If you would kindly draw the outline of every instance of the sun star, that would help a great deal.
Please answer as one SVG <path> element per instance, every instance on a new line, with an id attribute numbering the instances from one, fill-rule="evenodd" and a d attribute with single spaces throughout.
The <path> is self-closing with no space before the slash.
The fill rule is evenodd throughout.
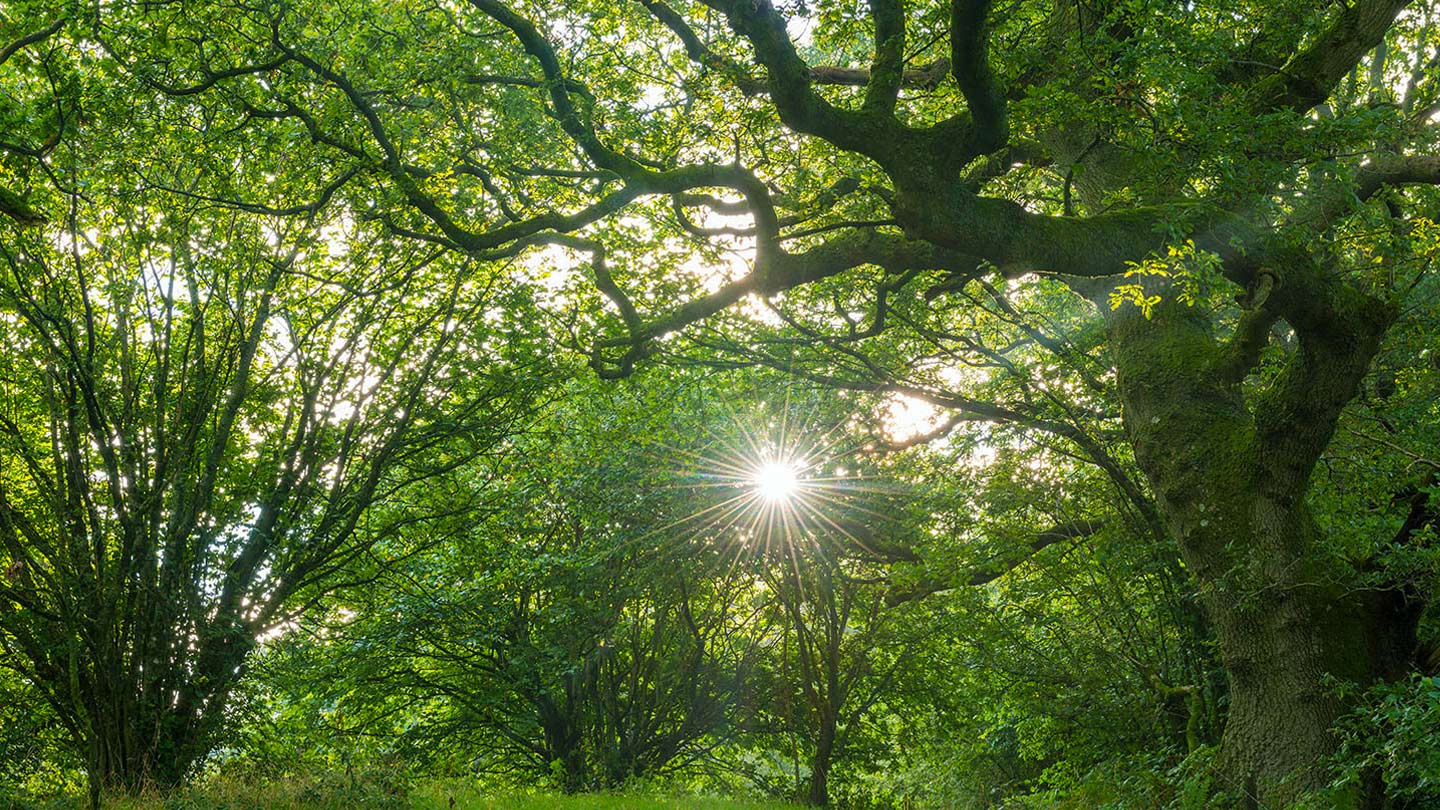
<path id="1" fill-rule="evenodd" d="M 796 468 L 793 464 L 781 461 L 769 461 L 760 466 L 755 472 L 752 483 L 754 489 L 761 498 L 772 503 L 782 503 L 790 500 L 796 493 L 799 487 L 799 480 Z"/>

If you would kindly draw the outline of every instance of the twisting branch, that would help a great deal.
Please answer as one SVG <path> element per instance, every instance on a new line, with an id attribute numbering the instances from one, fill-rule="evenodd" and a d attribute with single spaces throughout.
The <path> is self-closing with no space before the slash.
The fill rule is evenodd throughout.
<path id="1" fill-rule="evenodd" d="M 989 26 L 988 17 L 993 0 L 951 0 L 951 33 L 952 71 L 970 110 L 975 129 L 973 148 L 980 153 L 991 152 L 1005 145 L 1009 133 L 1006 101 L 998 81 L 990 67 L 988 54 Z"/>
<path id="2" fill-rule="evenodd" d="M 866 87 L 862 110 L 886 114 L 893 113 L 903 77 L 903 64 L 905 41 L 905 11 L 901 0 L 870 0 L 871 15 L 874 23 L 874 57 Z"/>
<path id="3" fill-rule="evenodd" d="M 753 75 L 744 67 L 710 49 L 679 13 L 660 0 L 639 0 L 653 16 L 680 39 L 688 57 L 698 65 L 719 71 L 728 77 L 746 95 L 760 95 L 769 93 L 768 78 Z M 810 79 L 815 85 L 830 85 L 864 87 L 871 84 L 873 67 L 852 67 L 833 65 L 808 67 Z M 899 87 L 934 89 L 950 73 L 950 59 L 939 59 L 918 67 L 900 69 Z M 897 62 L 897 70 L 904 65 Z M 897 0 L 890 0 L 897 5 Z"/>
<path id="4" fill-rule="evenodd" d="M 1264 306 L 1277 281 L 1272 272 L 1261 272 L 1257 277 L 1247 300 L 1242 302 L 1245 308 L 1229 341 L 1221 348 L 1215 364 L 1216 372 L 1221 381 L 1234 384 L 1242 381 L 1259 362 L 1261 353 L 1267 344 L 1271 329 L 1279 318 L 1278 313 Z"/>
<path id="5" fill-rule="evenodd" d="M 40 225 L 46 221 L 46 217 L 34 208 L 22 195 L 0 186 L 0 216 L 8 217 L 23 228 Z M 27 35 L 22 36 L 0 48 L 0 66 L 4 64 L 23 49 L 42 42 L 57 34 L 64 26 L 68 20 L 68 16 L 61 16 L 48 26 Z M 43 147 L 37 150 L 15 145 L 9 147 L 0 145 L 0 152 L 11 151 L 33 157 L 41 157 L 47 149 Z M 52 136 L 58 139 L 59 133 Z"/>
<path id="6" fill-rule="evenodd" d="M 633 159 L 611 149 L 602 143 L 595 131 L 590 116 L 590 106 L 594 98 L 586 91 L 576 92 L 577 85 L 566 79 L 556 52 L 534 23 L 517 14 L 505 5 L 494 0 L 470 0 L 471 5 L 512 32 L 528 55 L 538 62 L 542 70 L 555 116 L 568 136 L 572 138 L 597 167 L 614 172 L 623 178 L 628 178 L 644 171 L 643 167 Z M 577 105 L 571 93 L 582 96 L 583 103 Z"/>
<path id="7" fill-rule="evenodd" d="M 751 273 L 708 294 L 685 303 L 635 329 L 626 338 L 601 341 L 592 355 L 592 363 L 604 377 L 624 377 L 632 373 L 634 362 L 644 356 L 654 339 L 718 314 L 748 295 L 770 296 L 865 265 L 876 265 L 896 274 L 913 269 L 943 269 L 966 265 L 965 257 L 923 242 L 909 240 L 902 236 L 874 231 L 852 231 L 839 234 L 805 252 L 792 254 L 776 248 L 758 255 Z M 626 350 L 619 358 L 605 359 L 602 352 L 622 347 Z"/>
<path id="8" fill-rule="evenodd" d="M 726 14 L 731 27 L 751 44 L 757 60 L 766 69 L 770 95 L 782 122 L 797 132 L 818 137 L 842 149 L 871 158 L 895 178 L 952 176 L 982 152 L 994 151 L 978 146 L 969 112 L 963 112 L 921 130 L 903 125 L 885 106 L 856 109 L 841 108 L 815 92 L 815 71 L 800 57 L 788 34 L 785 18 L 769 0 L 703 0 L 706 6 Z"/>
<path id="9" fill-rule="evenodd" d="M 1362 58 L 1379 44 L 1401 10 L 1414 0 L 1358 0 L 1344 7 L 1333 23 L 1300 52 L 1276 70 L 1258 79 L 1253 86 L 1252 107 L 1259 112 L 1284 108 L 1305 111 L 1324 101 L 1338 82 L 1351 71 Z"/>
<path id="10" fill-rule="evenodd" d="M 758 60 L 767 70 L 770 93 L 782 120 L 796 131 L 821 137 L 845 149 L 869 156 L 884 164 L 890 150 L 885 138 L 894 138 L 896 126 L 892 118 L 875 115 L 865 115 L 842 109 L 822 98 L 814 91 L 810 68 L 799 55 L 787 31 L 785 19 L 768 0 L 706 0 L 706 5 L 727 15 L 733 29 L 750 41 Z"/>
<path id="11" fill-rule="evenodd" d="M 15 40 L 0 49 L 0 65 L 2 65 L 17 53 L 27 47 L 42 42 L 60 31 L 68 20 L 67 16 L 60 16 L 51 25 Z"/>
<path id="12" fill-rule="evenodd" d="M 996 580 L 1030 560 L 1041 551 L 1053 545 L 1086 539 L 1101 531 L 1106 523 L 1096 520 L 1080 520 L 1070 524 L 1059 525 L 1039 532 L 1022 547 L 1008 554 L 1002 554 L 974 566 L 967 575 L 952 579 L 927 578 L 901 589 L 892 590 L 886 597 L 887 604 L 893 606 L 964 586 L 978 587 Z"/>

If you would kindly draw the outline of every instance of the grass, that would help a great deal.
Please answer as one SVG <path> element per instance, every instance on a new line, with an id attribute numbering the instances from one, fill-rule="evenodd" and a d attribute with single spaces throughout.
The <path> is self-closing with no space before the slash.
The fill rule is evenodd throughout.
<path id="1" fill-rule="evenodd" d="M 168 796 L 109 796 L 103 801 L 104 810 L 452 810 L 562 810 L 797 810 L 795 805 L 779 801 L 670 794 L 658 791 L 639 793 L 603 793 L 568 796 L 540 792 L 486 793 L 471 784 L 457 781 L 420 783 L 403 792 L 363 782 L 355 783 L 338 775 L 318 779 L 247 782 L 215 779 Z M 0 792 L 0 810 L 83 810 L 88 804 L 79 796 L 56 797 L 40 801 L 10 798 Z"/>
<path id="2" fill-rule="evenodd" d="M 480 795 L 472 791 L 458 791 L 454 794 L 456 810 L 793 810 L 794 806 L 780 802 L 712 797 L 643 795 L 639 794 L 596 794 L 573 796 L 564 796 L 539 794 L 498 796 Z M 441 788 L 433 791 L 417 791 L 413 797 L 416 810 L 445 810 L 451 794 Z"/>

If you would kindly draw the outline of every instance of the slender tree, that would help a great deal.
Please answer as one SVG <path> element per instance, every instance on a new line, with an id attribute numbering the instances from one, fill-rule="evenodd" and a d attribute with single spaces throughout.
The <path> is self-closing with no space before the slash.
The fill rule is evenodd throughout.
<path id="1" fill-rule="evenodd" d="M 227 700 L 259 635 L 278 629 L 340 581 L 349 565 L 419 515 L 366 517 L 368 508 L 440 476 L 510 432 L 530 388 L 504 360 L 476 361 L 504 331 L 457 326 L 483 323 L 495 278 L 440 261 L 434 250 L 327 246 L 319 230 L 336 219 L 282 220 L 180 206 L 111 206 L 101 216 L 77 199 L 64 231 L 13 235 L 0 251 L 0 333 L 8 349 L 0 363 L 0 560 L 0 642 L 80 746 L 93 784 L 129 790 L 175 786 L 209 750 L 226 717 Z"/>

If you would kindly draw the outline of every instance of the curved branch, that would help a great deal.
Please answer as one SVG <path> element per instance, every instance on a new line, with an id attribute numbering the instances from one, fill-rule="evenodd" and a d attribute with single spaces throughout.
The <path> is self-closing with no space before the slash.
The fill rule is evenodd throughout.
<path id="1" fill-rule="evenodd" d="M 988 17 L 993 0 L 951 0 L 951 37 L 952 71 L 970 110 L 975 129 L 973 148 L 982 153 L 992 152 L 1005 145 L 1009 132 L 1006 98 L 990 66 L 988 53 L 989 27 Z"/>
<path id="2" fill-rule="evenodd" d="M 60 31 L 68 20 L 67 16 L 61 16 L 50 25 L 31 34 L 20 37 L 0 49 L 0 65 L 2 65 L 17 53 L 25 48 L 43 41 L 47 39 Z"/>
<path id="3" fill-rule="evenodd" d="M 870 0 L 871 15 L 874 21 L 874 56 L 870 73 L 865 85 L 865 94 L 862 109 L 873 113 L 893 114 L 904 74 L 903 67 L 905 39 L 905 10 L 901 0 Z"/>
<path id="4" fill-rule="evenodd" d="M 865 265 L 875 265 L 897 274 L 913 269 L 949 269 L 957 267 L 975 267 L 976 263 L 959 254 L 894 234 L 866 230 L 842 234 L 802 253 L 788 253 L 776 248 L 758 255 L 753 268 L 749 274 L 710 293 L 685 303 L 631 331 L 627 338 L 599 342 L 592 354 L 592 365 L 606 378 L 624 377 L 633 372 L 633 363 L 652 350 L 648 347 L 657 338 L 718 314 L 749 295 L 770 296 Z M 602 350 L 626 347 L 625 354 L 613 359 L 603 359 Z"/>
<path id="5" fill-rule="evenodd" d="M 1286 108 L 1304 112 L 1326 100 L 1337 83 L 1356 66 L 1361 59 L 1381 42 L 1397 16 L 1412 0 L 1357 0 L 1344 8 L 1334 22 L 1303 50 L 1297 53 L 1282 66 L 1259 79 L 1254 86 L 1253 107 L 1257 112 Z"/>
<path id="6" fill-rule="evenodd" d="M 950 579 L 927 578 L 906 588 L 892 591 L 886 598 L 888 605 L 893 606 L 963 586 L 978 587 L 994 581 L 1024 564 L 1045 548 L 1064 542 L 1086 539 L 1101 531 L 1106 524 L 1102 521 L 1092 520 L 1081 520 L 1071 524 L 1059 525 L 1040 532 L 1015 553 L 999 556 L 977 565 L 964 578 Z"/>
<path id="7" fill-rule="evenodd" d="M 526 52 L 539 63 L 545 78 L 546 86 L 557 119 L 565 131 L 597 166 L 627 178 L 645 170 L 637 161 L 606 146 L 599 139 L 590 120 L 588 99 L 592 98 L 587 91 L 579 94 L 588 102 L 582 107 L 576 105 L 571 95 L 579 86 L 564 75 L 557 54 L 536 25 L 495 0 L 470 0 L 471 5 L 512 32 Z"/>

